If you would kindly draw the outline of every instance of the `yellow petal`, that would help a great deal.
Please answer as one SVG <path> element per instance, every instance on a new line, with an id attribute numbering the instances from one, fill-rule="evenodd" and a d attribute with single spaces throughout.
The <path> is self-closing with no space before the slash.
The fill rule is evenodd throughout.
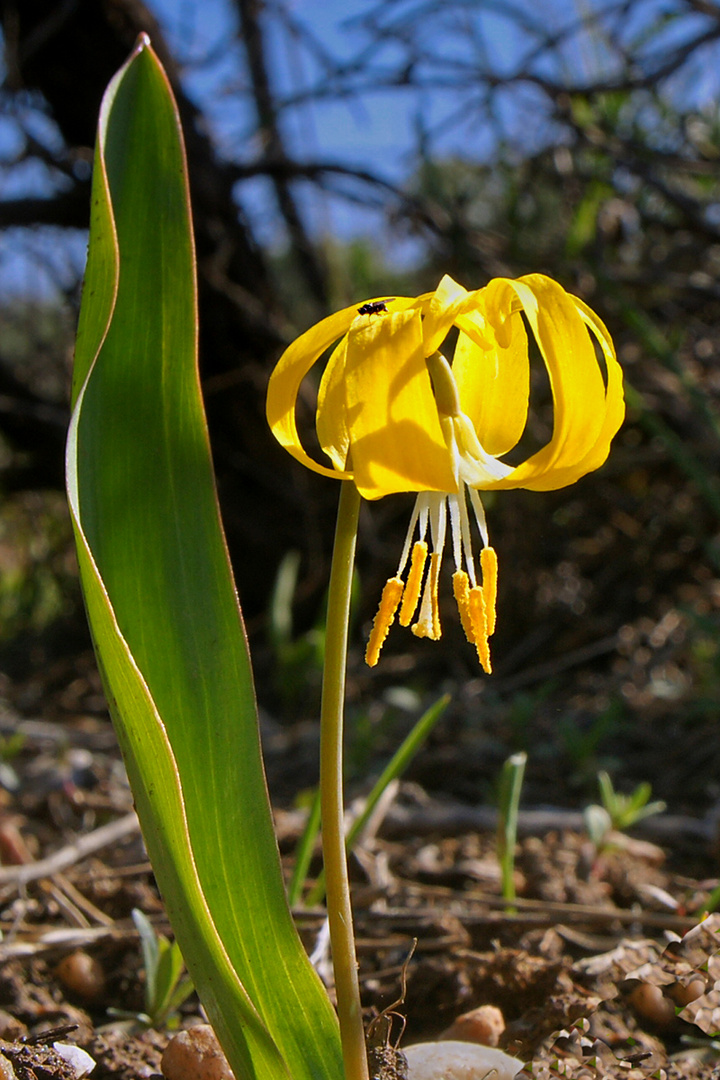
<path id="1" fill-rule="evenodd" d="M 455 491 L 456 485 L 451 458 L 443 437 L 430 379 L 423 354 L 422 321 L 417 309 L 356 321 L 349 332 L 345 368 L 346 415 L 350 439 L 354 481 L 363 497 L 370 499 L 401 491 Z"/>
<path id="2" fill-rule="evenodd" d="M 549 490 L 565 486 L 602 464 L 608 454 L 611 440 L 621 423 L 624 415 L 621 373 L 608 332 L 590 309 L 552 280 L 541 275 L 529 275 L 510 283 L 522 305 L 547 367 L 553 398 L 554 413 L 553 434 L 548 444 L 505 477 L 482 485 L 490 489 L 523 487 L 538 490 Z M 606 387 L 589 330 L 589 325 L 597 336 L 604 354 L 608 381 Z"/>
<path id="3" fill-rule="evenodd" d="M 329 347 L 346 333 L 354 321 L 359 318 L 364 321 L 379 320 L 382 316 L 358 316 L 358 308 L 369 301 L 364 301 L 330 315 L 298 337 L 284 352 L 273 371 L 269 380 L 266 407 L 267 420 L 277 441 L 300 462 L 318 473 L 338 479 L 352 478 L 352 473 L 336 468 L 330 468 L 315 461 L 304 450 L 297 430 L 295 410 L 301 383 L 313 365 Z M 418 298 L 396 297 L 392 299 L 393 310 L 403 310 L 428 301 L 427 294 Z M 332 460 L 340 455 L 332 438 L 327 439 L 333 449 Z"/>
<path id="4" fill-rule="evenodd" d="M 452 369 L 458 386 L 462 410 L 471 420 L 483 449 L 491 455 L 498 456 L 508 452 L 517 444 L 524 430 L 528 411 L 530 374 L 527 335 L 520 313 L 510 311 L 511 291 L 504 282 L 491 282 L 485 292 L 502 287 L 508 315 L 497 334 L 484 320 L 479 312 L 471 312 L 457 320 L 461 329 L 455 350 Z M 498 296 L 495 303 L 502 304 L 504 299 Z"/>
<path id="5" fill-rule="evenodd" d="M 269 380 L 266 407 L 267 418 L 272 431 L 279 443 L 304 465 L 319 473 L 336 478 L 350 478 L 353 474 L 321 465 L 310 458 L 302 446 L 297 429 L 295 412 L 297 399 L 301 382 L 312 366 L 328 348 L 346 332 L 358 314 L 357 305 L 335 313 L 312 327 L 293 342 L 283 354 L 274 369 Z"/>
<path id="6" fill-rule="evenodd" d="M 583 460 L 577 463 L 574 476 L 567 483 L 573 482 L 581 476 L 600 467 L 607 458 L 612 440 L 622 424 L 625 417 L 625 408 L 622 370 L 617 360 L 613 342 L 607 329 L 594 312 L 580 298 L 574 298 L 580 315 L 593 332 L 599 343 L 605 359 L 607 379 L 604 422 L 595 444 Z"/>
<path id="7" fill-rule="evenodd" d="M 473 306 L 476 293 L 470 293 L 452 279 L 449 275 L 445 275 L 441 280 L 435 292 L 430 295 L 429 303 L 424 309 L 423 331 L 425 356 L 429 356 L 439 349 L 458 315 Z"/>
<path id="8" fill-rule="evenodd" d="M 316 429 L 320 445 L 338 470 L 345 470 L 350 441 L 347 423 L 344 378 L 344 372 L 347 350 L 347 335 L 341 339 L 333 352 L 324 371 L 318 391 L 318 399 L 316 415 Z"/>

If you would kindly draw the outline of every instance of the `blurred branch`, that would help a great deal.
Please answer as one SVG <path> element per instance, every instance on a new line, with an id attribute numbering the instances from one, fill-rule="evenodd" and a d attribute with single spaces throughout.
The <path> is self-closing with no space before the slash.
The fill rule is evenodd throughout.
<path id="1" fill-rule="evenodd" d="M 261 21 L 259 0 L 235 0 L 239 14 L 242 42 L 246 52 L 261 142 L 267 160 L 277 166 L 271 174 L 279 208 L 287 226 L 292 246 L 300 267 L 304 274 L 311 292 L 320 308 L 327 306 L 327 288 L 324 273 L 315 248 L 307 232 L 286 173 L 282 168 L 288 161 L 271 84 Z"/>
<path id="2" fill-rule="evenodd" d="M 89 217 L 89 202 L 90 188 L 89 183 L 77 183 L 73 190 L 57 195 L 52 198 L 27 198 L 0 200 L 0 228 L 18 226 L 51 225 L 73 228 L 87 228 Z"/>

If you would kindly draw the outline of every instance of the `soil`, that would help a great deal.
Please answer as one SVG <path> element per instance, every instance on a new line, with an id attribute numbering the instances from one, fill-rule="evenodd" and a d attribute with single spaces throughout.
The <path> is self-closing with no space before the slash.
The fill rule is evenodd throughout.
<path id="1" fill-rule="evenodd" d="M 394 1010 L 406 1017 L 404 1044 L 442 1035 L 462 1013 L 490 1004 L 502 1013 L 500 1046 L 527 1062 L 525 1075 L 539 1077 L 720 1079 L 720 993 L 714 988 L 720 954 L 720 916 L 700 921 L 704 906 L 718 885 L 715 821 L 684 811 L 650 818 L 631 834 L 613 834 L 600 847 L 589 839 L 570 784 L 556 786 L 557 805 L 522 810 L 515 866 L 516 900 L 502 900 L 492 811 L 468 800 L 471 755 L 479 749 L 469 735 L 459 736 L 452 742 L 444 731 L 432 750 L 421 756 L 351 860 L 363 997 L 369 1018 L 398 1000 L 406 973 L 405 1001 Z M 72 1073 L 52 1044 L 75 1041 L 96 1059 L 95 1080 L 146 1080 L 160 1073 L 160 1057 L 171 1033 L 112 1016 L 111 1009 L 138 1016 L 145 1009 L 141 953 L 131 910 L 141 908 L 161 933 L 171 935 L 132 811 L 132 801 L 91 657 L 87 654 L 7 688 L 0 725 L 3 741 L 0 828 L 0 1054 L 11 1060 L 19 1079 L 71 1077 Z M 288 870 L 305 815 L 293 805 L 299 761 L 313 758 L 316 735 L 313 725 L 282 727 L 265 719 L 265 743 L 280 846 Z M 299 909 L 296 921 L 308 950 L 315 948 L 324 917 L 319 909 Z M 488 769 L 496 768 L 491 714 L 482 738 Z M 192 995 L 173 1022 L 189 1025 L 202 1014 Z M 443 755 L 445 784 L 432 780 L 432 762 Z M 322 975 L 332 977 L 327 957 L 318 964 Z M 400 1020 L 394 1020 L 391 1040 L 400 1039 Z M 10 734 L 20 732 L 22 742 L 11 749 Z M 530 773 L 529 792 L 542 790 Z"/>

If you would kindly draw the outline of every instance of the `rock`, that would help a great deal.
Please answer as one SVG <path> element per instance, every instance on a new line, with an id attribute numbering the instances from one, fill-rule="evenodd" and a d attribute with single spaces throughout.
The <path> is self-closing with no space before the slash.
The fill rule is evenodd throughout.
<path id="1" fill-rule="evenodd" d="M 0 1080 L 17 1080 L 17 1076 L 15 1072 L 12 1064 L 4 1055 L 0 1054 Z"/>
<path id="2" fill-rule="evenodd" d="M 419 1044 L 404 1048 L 408 1063 L 409 1080 L 484 1080 L 489 1073 L 495 1080 L 512 1080 L 523 1067 L 523 1063 L 497 1049 L 458 1040 L 444 1040 L 439 1042 Z"/>
<path id="3" fill-rule="evenodd" d="M 485 1080 L 489 1075 L 494 1080 L 512 1080 L 523 1067 L 523 1063 L 499 1050 L 474 1043 L 448 1040 L 415 1045 L 403 1048 L 408 1064 L 408 1080 Z"/>
<path id="4" fill-rule="evenodd" d="M 103 967 L 98 960 L 82 950 L 77 950 L 62 959 L 56 967 L 56 974 L 67 989 L 89 1004 L 95 1002 L 103 996 L 105 989 L 105 975 Z"/>
<path id="5" fill-rule="evenodd" d="M 234 1080 L 233 1074 L 213 1030 L 210 1025 L 200 1024 L 179 1033 L 171 1039 L 162 1056 L 161 1069 L 165 1080 Z"/>
<path id="6" fill-rule="evenodd" d="M 669 998 L 665 997 L 660 987 L 649 983 L 640 983 L 632 989 L 628 997 L 628 1002 L 636 1013 L 642 1018 L 662 1030 L 677 1027 L 677 1018 L 675 1006 Z"/>
<path id="7" fill-rule="evenodd" d="M 10 1042 L 17 1040 L 28 1033 L 26 1025 L 12 1016 L 3 1009 L 0 1009 L 0 1039 Z"/>
<path id="8" fill-rule="evenodd" d="M 83 1049 L 73 1044 L 58 1042 L 53 1043 L 54 1051 L 74 1069 L 77 1080 L 81 1080 L 88 1075 L 94 1070 L 96 1063 L 92 1056 Z"/>
<path id="9" fill-rule="evenodd" d="M 475 1043 L 490 1047 L 497 1047 L 500 1037 L 505 1029 L 505 1022 L 501 1010 L 495 1006 L 489 1005 L 484 1005 L 458 1016 L 453 1024 L 440 1035 L 439 1039 L 443 1041 L 448 1040 Z"/>

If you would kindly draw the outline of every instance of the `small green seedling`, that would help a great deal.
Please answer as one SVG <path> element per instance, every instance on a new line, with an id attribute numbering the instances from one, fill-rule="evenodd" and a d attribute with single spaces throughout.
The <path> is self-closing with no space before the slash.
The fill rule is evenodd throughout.
<path id="1" fill-rule="evenodd" d="M 140 938 L 145 974 L 145 1011 L 136 1013 L 113 1009 L 107 1011 L 115 1017 L 131 1021 L 144 1028 L 163 1029 L 177 1027 L 177 1011 L 194 989 L 192 982 L 187 975 L 183 975 L 184 961 L 177 942 L 172 942 L 157 932 L 145 914 L 138 909 L 133 909 L 132 916 Z"/>
<path id="2" fill-rule="evenodd" d="M 514 881 L 515 853 L 517 838 L 517 827 L 520 799 L 527 757 L 526 752 L 519 752 L 510 756 L 503 765 L 499 788 L 499 811 L 497 841 L 498 858 L 501 869 L 503 898 L 510 903 L 516 896 Z M 510 905 L 505 911 L 512 914 L 514 910 Z"/>
<path id="3" fill-rule="evenodd" d="M 12 763 L 15 757 L 19 755 L 25 745 L 26 737 L 23 732 L 15 732 L 6 737 L 0 734 L 0 785 L 9 791 L 17 791 L 20 782 L 14 767 Z"/>
<path id="4" fill-rule="evenodd" d="M 294 634 L 292 608 L 296 596 L 301 557 L 299 551 L 290 551 L 283 557 L 277 572 L 270 603 L 268 626 L 269 639 L 274 655 L 274 681 L 285 704 L 296 702 L 319 683 L 322 667 L 325 636 L 324 616 L 319 619 L 313 627 L 298 636 Z"/>
<path id="5" fill-rule="evenodd" d="M 625 795 L 615 791 L 608 773 L 601 771 L 598 775 L 598 780 L 602 802 L 610 818 L 612 828 L 618 831 L 624 831 L 646 818 L 665 811 L 666 806 L 665 802 L 658 800 L 653 802 L 649 802 L 652 791 L 651 785 L 647 782 L 640 783 L 630 795 Z"/>
<path id="6" fill-rule="evenodd" d="M 597 774 L 602 805 L 592 804 L 585 809 L 584 816 L 587 832 L 595 846 L 599 849 L 607 845 L 608 833 L 622 833 L 648 817 L 664 812 L 666 804 L 659 800 L 649 802 L 652 791 L 651 785 L 647 782 L 640 783 L 631 794 L 627 795 L 615 791 L 609 773 L 602 771 Z"/>

